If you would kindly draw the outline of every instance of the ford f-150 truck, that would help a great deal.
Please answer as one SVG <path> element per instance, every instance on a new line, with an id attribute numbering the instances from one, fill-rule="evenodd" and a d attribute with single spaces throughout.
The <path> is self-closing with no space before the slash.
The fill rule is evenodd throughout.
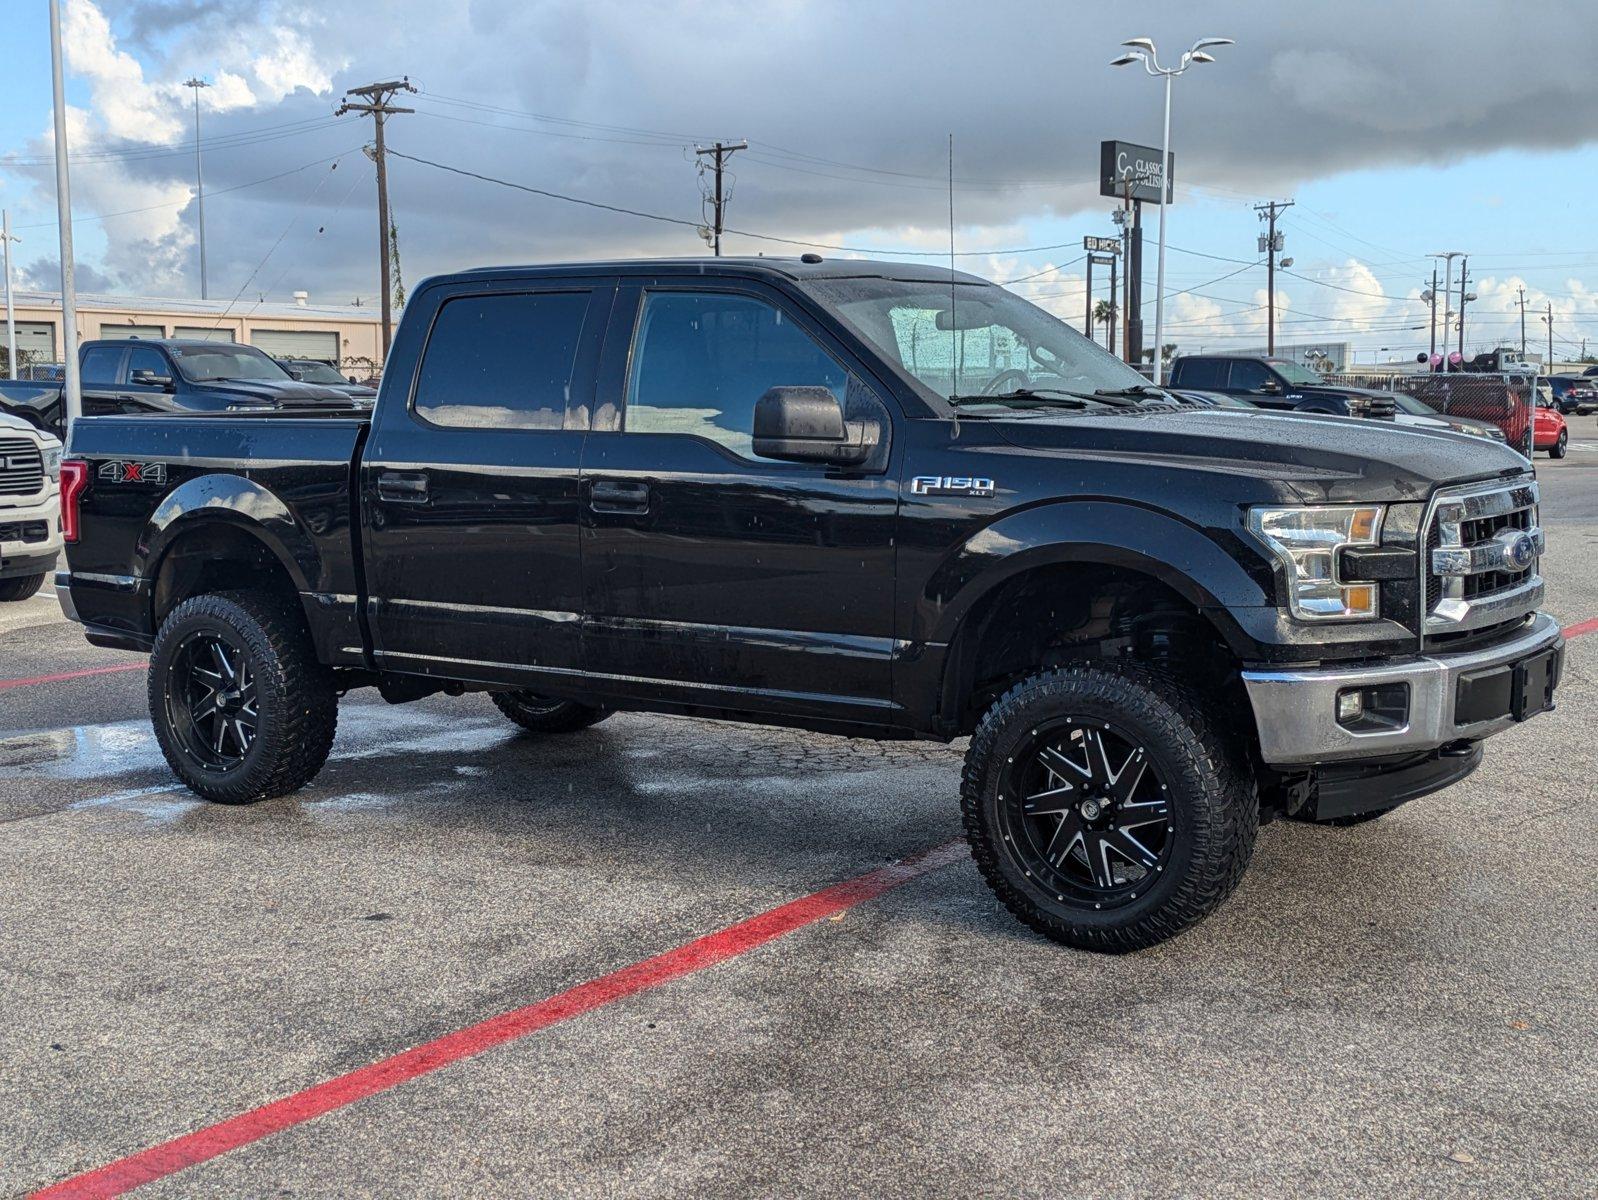
<path id="1" fill-rule="evenodd" d="M 58 478 L 63 449 L 59 440 L 22 420 L 0 412 L 0 601 L 20 601 L 35 595 L 52 572 L 62 545 L 59 514 Z"/>
<path id="2" fill-rule="evenodd" d="M 164 412 L 349 407 L 352 401 L 347 392 L 297 380 L 260 349 L 240 344 L 192 339 L 110 339 L 84 342 L 79 352 L 83 415 Z M 60 383 L 0 381 L 0 409 L 49 431 L 61 433 L 67 421 Z"/>
<path id="3" fill-rule="evenodd" d="M 330 752 L 340 694 L 371 685 L 392 702 L 479 689 L 529 732 L 564 735 L 625 709 L 769 723 L 877 738 L 970 739 L 962 786 L 965 829 L 979 869 L 1020 920 L 1069 945 L 1132 950 L 1176 934 L 1221 904 L 1249 862 L 1259 820 L 1285 816 L 1339 825 L 1367 819 L 1468 776 L 1489 737 L 1552 706 L 1564 647 L 1557 623 L 1542 612 L 1537 484 L 1525 458 L 1483 439 L 1361 421 L 1183 407 L 1056 318 L 991 283 L 951 271 L 810 256 L 480 269 L 428 280 L 410 298 L 371 414 L 215 413 L 85 418 L 74 427 L 62 479 L 68 547 L 58 592 L 94 644 L 148 651 L 150 716 L 170 766 L 199 795 L 230 804 L 283 795 L 311 781 Z"/>

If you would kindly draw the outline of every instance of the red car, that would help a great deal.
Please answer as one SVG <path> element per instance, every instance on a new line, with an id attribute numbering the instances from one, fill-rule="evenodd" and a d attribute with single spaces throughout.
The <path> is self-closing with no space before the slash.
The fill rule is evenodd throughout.
<path id="1" fill-rule="evenodd" d="M 1533 452 L 1547 450 L 1552 458 L 1561 459 L 1566 456 L 1568 445 L 1568 428 L 1564 416 L 1560 411 L 1550 389 L 1545 384 L 1537 388 L 1538 396 L 1534 418 L 1533 439 Z"/>

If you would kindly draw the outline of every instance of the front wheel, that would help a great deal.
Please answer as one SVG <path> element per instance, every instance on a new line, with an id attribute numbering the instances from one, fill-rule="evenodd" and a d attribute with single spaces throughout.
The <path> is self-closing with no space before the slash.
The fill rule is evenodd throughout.
<path id="1" fill-rule="evenodd" d="M 609 710 L 570 701 L 548 698 L 526 690 L 494 693 L 492 700 L 504 715 L 524 729 L 536 733 L 564 733 L 577 731 L 602 721 L 611 714 Z"/>
<path id="2" fill-rule="evenodd" d="M 0 602 L 9 602 L 29 599 L 39 591 L 46 579 L 46 574 L 20 576 L 0 581 Z"/>
<path id="3" fill-rule="evenodd" d="M 983 717 L 972 739 L 963 777 L 962 797 L 966 832 L 978 866 L 1003 903 L 1031 928 L 1069 946 L 1104 952 L 1127 952 L 1149 947 L 1178 934 L 1216 909 L 1234 889 L 1252 853 L 1259 818 L 1255 787 L 1204 717 L 1196 699 L 1172 680 L 1142 667 L 1081 664 L 1039 674 L 1014 685 Z"/>
<path id="4" fill-rule="evenodd" d="M 1550 457 L 1554 459 L 1564 459 L 1568 452 L 1568 430 L 1561 430 L 1555 445 L 1550 450 Z"/>
<path id="5" fill-rule="evenodd" d="M 243 805 L 295 791 L 315 777 L 328 757 L 336 730 L 337 698 L 332 671 L 318 661 L 302 615 L 289 600 L 247 592 L 227 592 L 197 596 L 177 606 L 162 623 L 152 651 L 148 680 L 149 705 L 157 740 L 169 765 L 190 789 L 210 801 Z"/>

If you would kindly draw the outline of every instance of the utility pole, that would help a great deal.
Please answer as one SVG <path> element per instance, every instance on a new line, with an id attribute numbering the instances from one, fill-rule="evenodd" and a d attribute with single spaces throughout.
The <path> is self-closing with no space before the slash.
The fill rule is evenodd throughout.
<path id="1" fill-rule="evenodd" d="M 1464 367 L 1465 325 L 1465 307 L 1467 300 L 1475 298 L 1473 294 L 1467 294 L 1466 288 L 1468 265 L 1468 257 L 1461 255 L 1460 300 L 1458 330 L 1458 350 L 1461 360 L 1461 367 Z"/>
<path id="2" fill-rule="evenodd" d="M 11 242 L 22 240 L 10 234 L 9 211 L 5 210 L 0 216 L 0 242 L 4 249 L 4 293 L 6 309 L 6 327 L 8 360 L 8 378 L 17 379 L 17 356 L 12 283 L 11 254 Z"/>
<path id="3" fill-rule="evenodd" d="M 204 212 L 203 207 L 203 176 L 201 152 L 199 95 L 202 88 L 209 86 L 206 81 L 198 77 L 190 77 L 183 85 L 193 89 L 194 97 L 196 187 L 200 286 L 201 300 L 208 299 Z"/>
<path id="4" fill-rule="evenodd" d="M 1547 325 L 1547 359 L 1545 363 L 1545 369 L 1552 370 L 1554 354 L 1553 345 L 1553 318 L 1551 300 L 1547 304 L 1547 313 L 1543 319 Z"/>
<path id="5" fill-rule="evenodd" d="M 1524 287 L 1518 287 L 1520 314 L 1520 354 L 1522 363 L 1526 360 L 1527 350 L 1525 291 Z"/>
<path id="6" fill-rule="evenodd" d="M 731 143 L 717 142 L 708 147 L 696 145 L 695 152 L 698 159 L 708 154 L 712 157 L 714 178 L 712 203 L 713 207 L 712 240 L 714 256 L 721 256 L 721 236 L 723 231 L 726 200 L 723 184 L 725 164 L 734 152 L 748 148 L 746 139 Z"/>
<path id="7" fill-rule="evenodd" d="M 352 102 L 347 98 L 334 115 L 358 112 L 370 114 L 374 117 L 375 137 L 373 157 L 376 169 L 379 233 L 382 348 L 385 361 L 392 340 L 391 225 L 388 200 L 386 168 L 385 124 L 389 115 L 412 113 L 414 109 L 393 106 L 388 102 L 400 91 L 417 92 L 406 76 L 400 81 L 386 81 L 348 90 L 345 96 L 359 96 L 363 102 Z"/>
<path id="8" fill-rule="evenodd" d="M 1452 260 L 1456 257 L 1463 257 L 1463 252 L 1453 251 L 1449 252 L 1436 252 L 1430 255 L 1435 259 L 1444 259 L 1444 267 L 1442 273 L 1442 280 L 1445 288 L 1452 287 L 1449 282 Z M 1441 295 L 1444 302 L 1444 315 L 1443 336 L 1444 354 L 1441 366 L 1444 373 L 1449 370 L 1446 352 L 1446 348 L 1448 332 L 1448 323 L 1452 315 L 1448 310 L 1449 292 L 1445 292 Z"/>
<path id="9" fill-rule="evenodd" d="M 63 397 L 68 435 L 83 410 L 79 372 L 76 315 L 75 267 L 70 189 L 70 164 L 67 128 L 67 111 L 64 92 L 60 12 L 60 0 L 50 0 L 49 8 L 52 64 L 54 141 L 63 334 Z"/>
<path id="10" fill-rule="evenodd" d="M 1256 205 L 1255 210 L 1267 224 L 1267 233 L 1259 238 L 1259 250 L 1267 255 L 1267 355 L 1275 355 L 1274 335 L 1275 323 L 1275 291 L 1274 278 L 1277 265 L 1277 255 L 1283 247 L 1283 238 L 1276 230 L 1276 221 L 1279 213 L 1295 205 L 1293 200 L 1283 202 L 1271 201 L 1264 205 Z M 1284 266 L 1291 262 L 1290 258 L 1284 262 Z"/>

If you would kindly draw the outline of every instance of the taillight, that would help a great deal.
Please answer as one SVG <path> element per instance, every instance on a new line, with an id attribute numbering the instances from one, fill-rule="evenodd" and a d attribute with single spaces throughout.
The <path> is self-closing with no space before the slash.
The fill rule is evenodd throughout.
<path id="1" fill-rule="evenodd" d="M 88 482 L 89 474 L 88 464 L 81 460 L 66 459 L 61 463 L 60 472 L 61 529 L 64 542 L 74 543 L 78 541 L 80 528 L 79 515 L 79 502 Z"/>

